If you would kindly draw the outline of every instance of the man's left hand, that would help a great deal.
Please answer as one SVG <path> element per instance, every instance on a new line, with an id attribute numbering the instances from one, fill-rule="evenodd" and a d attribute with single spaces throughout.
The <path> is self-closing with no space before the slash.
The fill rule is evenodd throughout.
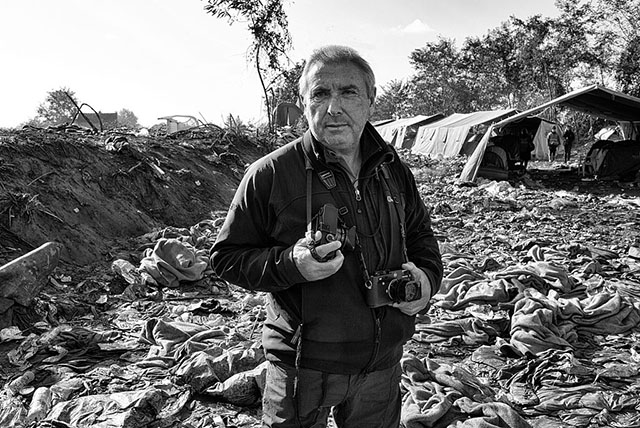
<path id="1" fill-rule="evenodd" d="M 430 300 L 432 291 L 430 282 L 426 274 L 412 262 L 407 262 L 402 265 L 402 268 L 411 272 L 415 280 L 421 284 L 421 293 L 422 297 L 418 300 L 410 302 L 393 303 L 389 306 L 395 307 L 405 314 L 411 316 L 415 315 L 427 306 Z"/>

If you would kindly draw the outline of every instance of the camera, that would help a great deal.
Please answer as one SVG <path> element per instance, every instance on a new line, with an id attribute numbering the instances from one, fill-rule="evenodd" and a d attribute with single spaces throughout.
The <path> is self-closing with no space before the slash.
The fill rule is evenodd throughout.
<path id="1" fill-rule="evenodd" d="M 339 216 L 339 212 L 337 208 L 331 204 L 324 204 L 313 219 L 313 230 L 322 232 L 320 240 L 315 242 L 316 246 L 325 244 L 334 241 L 340 241 L 342 251 L 354 251 L 356 240 L 356 231 L 355 226 L 347 228 L 341 220 Z M 335 255 L 335 252 L 331 252 L 319 261 L 331 260 Z"/>
<path id="2" fill-rule="evenodd" d="M 372 308 L 383 306 L 391 303 L 410 302 L 418 300 L 422 297 L 420 282 L 415 280 L 410 271 L 402 270 L 396 270 L 380 271 L 371 277 L 370 287 L 366 286 L 366 292 L 365 297 L 368 306 Z"/>

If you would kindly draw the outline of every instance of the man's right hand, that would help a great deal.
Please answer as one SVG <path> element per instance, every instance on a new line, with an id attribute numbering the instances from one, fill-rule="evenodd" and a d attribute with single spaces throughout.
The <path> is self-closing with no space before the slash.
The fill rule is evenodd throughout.
<path id="1" fill-rule="evenodd" d="M 338 241 L 334 241 L 321 245 L 315 245 L 313 238 L 317 241 L 320 239 L 320 232 L 316 232 L 316 236 L 303 238 L 296 242 L 293 249 L 293 255 L 294 261 L 298 269 L 307 281 L 317 281 L 328 277 L 332 275 L 340 269 L 344 261 L 344 257 L 342 253 L 339 249 L 342 244 Z M 312 253 L 314 247 L 318 258 L 322 258 L 330 253 L 335 252 L 335 256 L 329 260 L 321 262 L 316 259 Z"/>

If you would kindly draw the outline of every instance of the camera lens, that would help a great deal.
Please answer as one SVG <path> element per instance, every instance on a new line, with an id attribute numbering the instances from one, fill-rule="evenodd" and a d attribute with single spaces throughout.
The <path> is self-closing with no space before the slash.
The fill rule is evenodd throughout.
<path id="1" fill-rule="evenodd" d="M 417 300 L 421 297 L 421 292 L 419 284 L 417 281 L 409 281 L 404 278 L 398 278 L 390 280 L 387 290 L 387 294 L 392 301 L 397 302 L 409 302 Z"/>

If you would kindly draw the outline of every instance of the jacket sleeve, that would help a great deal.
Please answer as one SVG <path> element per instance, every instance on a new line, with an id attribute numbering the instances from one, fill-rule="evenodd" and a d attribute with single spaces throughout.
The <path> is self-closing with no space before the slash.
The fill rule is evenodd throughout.
<path id="1" fill-rule="evenodd" d="M 422 269 L 428 276 L 432 286 L 432 296 L 439 291 L 443 275 L 443 266 L 440 252 L 437 240 L 433 232 L 430 216 L 424 203 L 420 195 L 413 175 L 407 166 L 403 164 L 402 166 L 404 175 L 403 180 L 405 187 L 404 191 L 406 204 L 405 205 L 406 241 L 409 261 L 413 262 L 416 266 Z"/>
<path id="2" fill-rule="evenodd" d="M 210 262 L 213 270 L 218 276 L 231 283 L 250 290 L 261 291 L 280 291 L 305 280 L 297 268 L 293 259 L 293 245 L 275 242 L 269 235 L 276 217 L 269 203 L 274 174 L 272 164 L 258 161 L 247 171 L 238 188 L 231 204 L 224 223 L 211 250 Z"/>

